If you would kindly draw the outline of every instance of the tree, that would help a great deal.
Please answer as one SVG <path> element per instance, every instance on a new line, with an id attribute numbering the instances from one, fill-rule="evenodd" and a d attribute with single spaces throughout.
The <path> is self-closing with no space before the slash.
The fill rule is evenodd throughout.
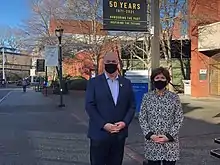
<path id="1" fill-rule="evenodd" d="M 0 29 L 1 33 L 0 34 L 0 47 L 4 47 L 4 51 L 7 52 L 15 52 L 20 53 L 23 48 L 23 44 L 22 40 L 23 34 L 20 30 L 16 28 L 12 28 L 7 26 L 3 27 L 3 25 Z M 8 59 L 6 55 L 5 56 L 5 61 L 7 64 L 8 60 Z M 3 50 L 1 48 L 0 52 L 2 53 Z M 2 59 L 1 57 L 0 63 L 2 63 Z"/>
<path id="2" fill-rule="evenodd" d="M 49 26 L 49 22 L 52 16 L 53 17 L 58 17 L 56 16 L 62 17 L 63 9 L 63 2 L 58 0 L 33 0 L 30 2 L 30 6 L 32 10 L 32 14 L 29 20 L 24 21 L 21 28 L 26 35 L 23 39 L 26 49 L 30 50 L 39 56 L 43 56 L 43 52 L 46 45 L 56 45 L 57 43 L 57 39 L 54 34 L 50 32 Z M 51 67 L 53 68 L 48 68 L 49 75 L 50 74 L 54 74 L 55 72 L 54 73 L 55 68 Z M 53 78 L 56 75 L 52 75 Z"/>
<path id="3" fill-rule="evenodd" d="M 55 22 L 61 26 L 66 26 L 73 29 L 73 33 L 69 32 L 64 33 L 62 41 L 63 49 L 63 54 L 72 57 L 77 50 L 81 50 L 85 49 L 92 54 L 91 56 L 96 68 L 97 73 L 98 72 L 99 60 L 100 60 L 104 45 L 107 40 L 107 32 L 101 31 L 102 26 L 99 21 L 100 11 L 100 5 L 101 1 L 97 1 L 91 4 L 89 0 L 78 1 L 72 0 L 63 1 L 57 0 L 33 0 L 32 3 L 33 16 L 28 20 L 24 24 L 23 28 L 26 34 L 28 34 L 25 40 L 28 47 L 35 48 L 33 47 L 38 47 L 42 50 L 45 45 L 53 45 L 57 44 L 57 39 L 54 35 L 54 33 L 50 31 L 50 21 L 55 19 Z M 79 34 L 74 34 L 74 30 L 80 26 L 81 32 L 78 31 Z"/>
<path id="4" fill-rule="evenodd" d="M 186 0 L 161 0 L 160 3 L 160 25 L 161 23 L 160 35 L 161 59 L 165 59 L 166 63 L 165 65 L 169 70 L 172 77 L 172 51 L 175 49 L 171 43 L 173 42 L 175 29 L 174 30 L 174 25 L 177 18 L 178 17 L 180 17 L 179 22 L 180 20 L 180 24 L 186 23 L 182 27 L 182 25 L 178 28 L 186 28 L 182 30 L 184 30 L 185 34 L 187 34 L 187 14 L 186 16 L 187 9 Z M 151 42 L 152 34 L 148 33 L 149 34 L 137 33 L 136 39 L 132 40 L 132 42 L 129 42 L 131 51 L 130 49 L 131 54 L 142 62 L 147 68 L 151 68 L 150 64 L 151 60 Z M 135 49 L 139 50 L 144 54 L 141 58 L 139 55 L 138 57 L 136 52 L 134 51 Z M 150 7 L 151 5 L 149 1 L 148 12 L 149 14 L 151 10 Z M 137 45 L 136 42 L 138 41 L 143 43 L 141 45 Z M 150 26 L 151 25 L 151 21 L 149 21 L 149 24 Z M 149 33 L 151 28 L 149 25 L 149 30 Z M 179 13 L 184 13 L 180 16 Z M 151 20 L 149 15 L 148 20 L 150 20 Z M 180 39 L 182 34 L 180 34 L 179 39 Z M 185 56 L 182 53 L 181 56 Z M 182 71 L 184 71 L 184 68 L 182 68 Z M 184 65 L 181 66 L 184 67 Z M 185 73 L 182 74 L 185 75 Z"/>
<path id="5" fill-rule="evenodd" d="M 27 20 L 23 22 L 22 29 L 23 31 L 26 35 L 23 40 L 27 49 L 28 47 L 30 50 L 34 50 L 36 54 L 42 56 L 43 54 L 44 49 L 46 45 L 56 45 L 58 44 L 58 40 L 56 36 L 55 35 L 55 28 L 53 32 L 51 30 L 50 21 L 53 20 L 66 20 L 68 16 L 68 8 L 66 5 L 66 1 L 64 0 L 32 0 L 31 3 L 32 12 L 32 16 Z M 64 34 L 62 38 L 62 52 L 64 56 L 71 56 L 75 53 L 74 52 L 73 50 L 77 47 L 81 47 L 83 46 L 80 41 L 76 41 L 71 34 L 68 35 Z M 52 77 L 57 77 L 54 75 L 54 71 L 55 67 L 51 67 L 49 68 L 48 69 L 48 75 L 53 73 Z M 58 69 L 56 66 L 56 70 L 58 71 Z"/>
<path id="6" fill-rule="evenodd" d="M 136 64 L 142 63 L 142 69 L 146 69 L 150 68 L 151 56 L 151 37 L 153 37 L 149 34 L 141 34 L 137 33 L 133 36 L 129 38 L 127 37 L 124 38 L 128 38 L 123 41 L 121 41 L 123 53 L 123 59 L 126 59 L 127 65 L 126 71 L 127 70 L 132 69 L 132 67 L 136 67 L 129 64 L 132 63 L 129 61 L 133 60 L 133 58 L 138 60 L 139 62 Z"/>
<path id="7" fill-rule="evenodd" d="M 20 32 L 20 30 L 16 28 L 6 27 L 1 27 L 0 30 L 1 31 L 0 36 L 0 46 L 6 47 L 10 49 L 14 49 L 18 50 L 23 49 L 23 44 L 22 40 L 23 38 L 23 34 L 21 30 Z"/>
<path id="8" fill-rule="evenodd" d="M 102 1 L 100 0 L 93 0 L 95 1 L 87 0 L 83 0 L 79 1 L 75 0 L 68 0 L 67 6 L 69 7 L 69 11 L 68 15 L 72 18 L 79 21 L 78 22 L 78 23 L 82 30 L 81 32 L 82 36 L 80 36 L 82 40 L 82 42 L 90 46 L 86 50 L 91 54 L 91 58 L 94 64 L 96 75 L 99 71 L 100 61 L 102 59 L 102 55 L 107 51 L 106 47 L 112 46 L 108 45 L 113 39 L 115 37 L 110 37 L 108 36 L 108 32 L 100 30 L 102 29 L 102 23 L 101 25 L 102 17 Z"/>
<path id="9" fill-rule="evenodd" d="M 27 40 L 27 46 L 32 47 L 32 48 L 37 46 L 39 47 L 43 47 L 48 44 L 49 45 L 53 45 L 57 43 L 54 33 L 51 33 L 50 30 L 49 22 L 51 18 L 59 18 L 63 17 L 63 10 L 64 12 L 63 2 L 58 0 L 32 0 L 31 3 L 32 12 L 32 16 L 27 20 L 23 22 L 23 29 L 27 35 L 26 42 Z"/>
<path id="10" fill-rule="evenodd" d="M 162 54 L 164 57 L 166 61 L 166 65 L 171 75 L 171 84 L 173 79 L 172 74 L 172 50 L 171 43 L 173 39 L 174 27 L 175 19 L 178 15 L 178 13 L 184 13 L 187 9 L 186 2 L 187 4 L 186 0 L 162 0 L 160 10 L 161 8 L 161 40 Z M 183 17 L 182 16 L 181 20 L 187 19 Z M 174 87 L 170 86 L 170 89 L 173 90 L 173 88 Z M 181 27 L 182 26 L 178 27 L 181 28 Z"/>

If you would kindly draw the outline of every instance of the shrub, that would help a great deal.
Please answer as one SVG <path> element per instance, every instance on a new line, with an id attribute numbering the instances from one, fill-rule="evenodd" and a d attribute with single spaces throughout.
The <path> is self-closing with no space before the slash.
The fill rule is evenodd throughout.
<path id="1" fill-rule="evenodd" d="M 71 90 L 86 90 L 87 82 L 87 80 L 85 79 L 72 79 L 74 80 L 69 80 L 68 83 L 68 89 Z"/>
<path id="2" fill-rule="evenodd" d="M 59 94 L 60 92 L 59 86 L 61 86 L 58 84 L 61 84 L 57 81 L 52 81 L 50 87 L 51 88 L 53 89 L 53 93 L 55 94 Z M 68 85 L 67 81 L 63 81 L 63 92 L 61 93 L 66 94 L 68 93 Z"/>
<path id="3" fill-rule="evenodd" d="M 66 84 L 64 88 L 64 90 L 66 86 L 68 88 L 64 91 L 73 90 L 86 90 L 87 82 L 87 80 L 83 77 L 79 76 L 73 77 L 69 76 L 65 76 L 64 78 L 63 76 L 64 84 Z M 58 80 L 54 82 L 51 84 L 51 88 L 54 85 L 56 89 L 55 90 L 56 92 L 54 93 L 59 93 L 59 82 Z"/>

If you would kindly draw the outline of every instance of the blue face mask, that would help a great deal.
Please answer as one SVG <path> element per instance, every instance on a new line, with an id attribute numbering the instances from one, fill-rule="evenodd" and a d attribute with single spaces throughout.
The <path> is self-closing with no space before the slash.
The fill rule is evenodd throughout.
<path id="1" fill-rule="evenodd" d="M 154 81 L 154 85 L 156 89 L 160 90 L 164 89 L 167 85 L 167 81 L 163 81 L 159 80 L 160 81 Z"/>

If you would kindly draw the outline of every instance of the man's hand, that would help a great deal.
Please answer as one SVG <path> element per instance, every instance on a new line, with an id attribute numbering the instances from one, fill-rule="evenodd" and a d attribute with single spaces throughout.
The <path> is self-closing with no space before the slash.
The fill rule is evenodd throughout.
<path id="1" fill-rule="evenodd" d="M 119 131 L 125 128 L 126 126 L 125 122 L 121 122 L 123 121 L 119 122 L 115 123 L 115 124 L 117 127 Z"/>
<path id="2" fill-rule="evenodd" d="M 117 125 L 109 123 L 108 123 L 104 125 L 104 129 L 109 132 L 111 133 L 115 133 L 119 132 L 119 130 L 117 126 Z"/>

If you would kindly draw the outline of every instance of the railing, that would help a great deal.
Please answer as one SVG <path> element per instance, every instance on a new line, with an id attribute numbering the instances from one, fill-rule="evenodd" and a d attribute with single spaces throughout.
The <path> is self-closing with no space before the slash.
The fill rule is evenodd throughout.
<path id="1" fill-rule="evenodd" d="M 211 155 L 215 157 L 220 159 L 220 148 L 216 148 L 218 149 L 212 149 L 210 152 Z M 220 144 L 220 138 L 215 138 L 214 141 L 215 143 Z"/>

